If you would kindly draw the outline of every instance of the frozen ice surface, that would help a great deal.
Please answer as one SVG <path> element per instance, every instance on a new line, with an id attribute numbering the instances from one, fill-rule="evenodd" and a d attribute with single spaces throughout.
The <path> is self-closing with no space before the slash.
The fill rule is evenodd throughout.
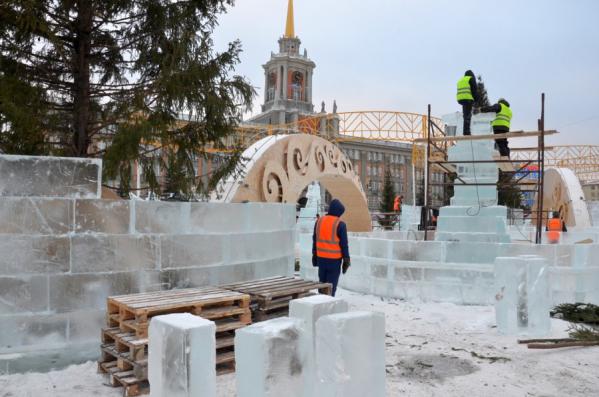
<path id="1" fill-rule="evenodd" d="M 317 371 L 319 383 L 317 397 L 335 397 L 339 396 L 348 397 L 380 397 L 385 396 L 385 319 L 383 314 L 370 312 L 349 312 L 321 317 L 317 322 L 316 329 L 316 351 Z"/>
<path id="2" fill-rule="evenodd" d="M 289 313 L 290 318 L 296 318 L 304 320 L 306 337 L 305 340 L 306 346 L 302 347 L 306 355 L 306 363 L 304 379 L 304 397 L 312 397 L 316 395 L 316 369 L 315 365 L 316 343 L 315 336 L 317 320 L 323 316 L 338 313 L 343 313 L 348 311 L 348 303 L 343 299 L 331 297 L 327 295 L 316 295 L 309 297 L 293 300 L 290 302 Z"/>
<path id="3" fill-rule="evenodd" d="M 549 270 L 545 259 L 532 255 L 523 255 L 518 257 L 497 257 L 495 264 L 495 282 L 496 300 L 495 304 L 497 328 L 500 333 L 508 335 L 521 334 L 532 336 L 542 336 L 548 334 L 550 330 L 550 318 L 549 314 L 551 303 L 548 280 Z"/>
<path id="4" fill-rule="evenodd" d="M 303 321 L 298 319 L 284 318 L 278 318 L 249 326 L 236 331 L 235 342 L 237 397 L 303 397 L 303 385 L 305 373 L 306 353 L 302 349 L 305 345 L 303 326 Z"/>
<path id="5" fill-rule="evenodd" d="M 599 227 L 599 201 L 587 201 L 587 205 L 589 213 L 591 218 L 591 222 L 593 227 Z"/>
<path id="6" fill-rule="evenodd" d="M 414 206 L 402 205 L 402 211 L 400 217 L 400 230 L 403 231 L 414 230 L 418 230 L 418 225 L 420 222 L 421 210 L 421 206 Z"/>
<path id="7" fill-rule="evenodd" d="M 51 157 L 0 155 L 0 196 L 25 196 L 48 197 L 79 198 L 101 198 L 101 176 L 102 164 L 100 159 L 94 159 Z"/>
<path id="8" fill-rule="evenodd" d="M 148 373 L 151 391 L 151 396 L 162 397 L 188 397 L 199 396 L 214 397 L 216 393 L 216 371 L 215 334 L 216 326 L 213 322 L 188 313 L 179 313 L 155 317 L 151 320 L 149 330 L 149 342 Z"/>

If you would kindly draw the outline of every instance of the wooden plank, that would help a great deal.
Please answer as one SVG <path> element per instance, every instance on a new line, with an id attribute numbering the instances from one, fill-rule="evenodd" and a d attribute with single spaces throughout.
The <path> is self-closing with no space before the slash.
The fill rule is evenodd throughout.
<path id="1" fill-rule="evenodd" d="M 190 293 L 199 293 L 197 292 L 220 290 L 219 287 L 208 286 L 206 287 L 189 288 L 181 289 L 176 289 L 156 291 L 146 293 L 128 294 L 126 295 L 112 296 L 108 298 L 110 301 L 114 301 L 120 303 L 128 302 L 132 302 L 140 300 L 149 299 L 153 299 L 157 297 L 173 295 L 178 295 Z"/>
<path id="2" fill-rule="evenodd" d="M 515 131 L 510 133 L 487 135 L 454 136 L 432 137 L 430 138 L 430 142 L 454 142 L 463 141 L 486 140 L 506 139 L 511 138 L 517 138 L 536 137 L 541 135 L 541 131 Z M 544 132 L 544 136 L 552 135 L 560 133 L 555 130 L 549 130 Z M 414 139 L 414 143 L 427 143 L 429 139 L 425 138 Z"/>
<path id="3" fill-rule="evenodd" d="M 200 296 L 190 296 L 164 300 L 159 300 L 151 302 L 144 302 L 121 306 L 121 309 L 125 308 L 128 311 L 135 312 L 139 310 L 143 310 L 147 311 L 154 310 L 160 310 L 182 306 L 218 304 L 227 302 L 236 303 L 240 301 L 244 302 L 245 298 L 244 294 L 238 293 L 232 291 L 228 291 L 224 293 Z"/>
<path id="4" fill-rule="evenodd" d="M 194 310 L 193 314 L 200 316 L 203 318 L 211 320 L 234 316 L 237 315 L 245 314 L 250 312 L 248 307 L 226 306 L 228 307 L 205 309 L 199 308 L 199 310 Z"/>
<path id="5" fill-rule="evenodd" d="M 256 285 L 266 284 L 271 282 L 275 282 L 278 280 L 294 279 L 293 277 L 279 276 L 272 277 L 261 279 L 236 283 L 228 284 L 220 286 L 220 288 L 235 290 L 237 288 L 246 287 L 250 287 Z"/>
<path id="6" fill-rule="evenodd" d="M 274 285 L 264 286 L 253 288 L 244 288 L 243 291 L 248 294 L 253 295 L 261 295 L 265 293 L 270 291 L 277 290 L 299 286 L 313 285 L 311 282 L 307 282 L 303 280 L 291 280 L 287 281 Z"/>
<path id="7" fill-rule="evenodd" d="M 219 354 L 216 355 L 216 364 L 218 365 L 234 361 L 235 359 L 235 354 L 233 350 L 232 352 L 228 352 Z"/>
<path id="8" fill-rule="evenodd" d="M 248 294 L 253 295 L 260 295 L 265 292 L 269 292 L 273 290 L 277 290 L 294 287 L 301 286 L 314 286 L 320 284 L 315 282 L 298 279 L 293 279 L 291 280 L 287 280 L 276 284 L 265 286 L 258 287 L 254 288 L 244 288 L 243 291 Z"/>

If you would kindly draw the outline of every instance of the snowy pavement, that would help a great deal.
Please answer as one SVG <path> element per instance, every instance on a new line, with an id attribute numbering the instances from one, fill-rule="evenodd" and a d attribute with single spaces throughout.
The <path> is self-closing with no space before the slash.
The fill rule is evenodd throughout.
<path id="1" fill-rule="evenodd" d="M 352 310 L 371 310 L 385 312 L 387 324 L 387 396 L 430 396 L 543 396 L 599 396 L 599 347 L 533 351 L 517 344 L 515 337 L 498 336 L 494 324 L 494 311 L 492 307 L 466 306 L 438 303 L 408 303 L 340 290 L 339 296 L 348 299 Z M 25 374 L 0 376 L 0 397 L 22 397 L 58 396 L 65 397 L 97 396 L 114 397 L 121 396 L 120 390 L 106 386 L 106 380 L 96 373 L 96 363 L 87 363 L 44 374 Z M 226 397 L 235 396 L 235 375 L 226 375 L 218 378 L 218 396 Z M 568 324 L 559 320 L 552 320 L 553 337 L 565 337 Z"/>

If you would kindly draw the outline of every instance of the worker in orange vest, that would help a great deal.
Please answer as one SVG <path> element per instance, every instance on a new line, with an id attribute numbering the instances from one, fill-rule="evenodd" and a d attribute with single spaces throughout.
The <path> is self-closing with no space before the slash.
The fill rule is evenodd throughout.
<path id="1" fill-rule="evenodd" d="M 404 196 L 395 196 L 393 208 L 394 212 L 401 212 L 401 209 L 403 197 Z"/>
<path id="2" fill-rule="evenodd" d="M 319 270 L 319 281 L 325 283 L 329 283 L 333 285 L 332 295 L 335 296 L 337 286 L 341 271 L 345 274 L 350 266 L 350 258 L 348 246 L 347 228 L 345 223 L 339 219 L 345 211 L 343 204 L 339 200 L 335 199 L 331 201 L 327 215 L 319 217 L 315 225 L 313 237 L 313 255 L 312 260 L 313 266 L 318 266 Z"/>
<path id="3" fill-rule="evenodd" d="M 559 212 L 554 212 L 552 218 L 547 221 L 546 229 L 548 242 L 551 244 L 558 244 L 561 236 L 561 232 L 568 232 L 565 224 L 560 218 Z"/>

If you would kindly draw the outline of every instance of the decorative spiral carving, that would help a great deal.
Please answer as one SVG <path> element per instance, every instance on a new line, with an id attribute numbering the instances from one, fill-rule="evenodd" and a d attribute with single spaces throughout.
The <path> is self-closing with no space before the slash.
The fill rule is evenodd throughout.
<path id="1" fill-rule="evenodd" d="M 280 163 L 273 161 L 269 161 L 265 166 L 262 181 L 262 193 L 264 201 L 276 203 L 286 202 L 285 194 L 289 189 L 289 180 L 286 172 Z"/>

